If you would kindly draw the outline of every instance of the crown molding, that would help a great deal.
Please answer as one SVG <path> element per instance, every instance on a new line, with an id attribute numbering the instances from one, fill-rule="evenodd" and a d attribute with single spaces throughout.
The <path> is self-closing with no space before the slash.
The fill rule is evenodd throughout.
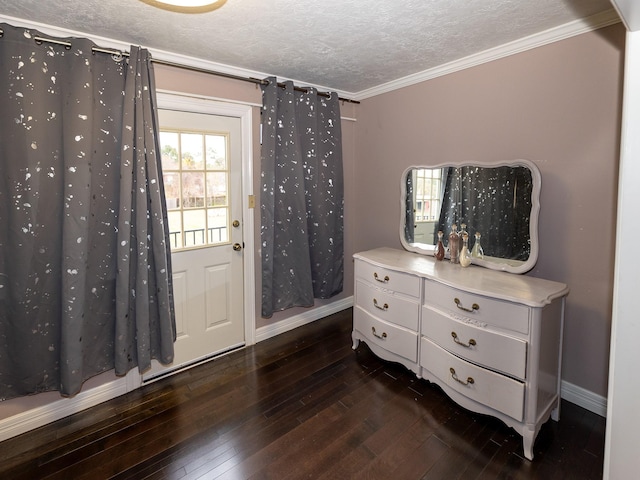
<path id="1" fill-rule="evenodd" d="M 18 18 L 0 15 L 0 23 L 4 22 L 16 27 L 34 29 L 46 35 L 61 38 L 68 38 L 72 37 L 87 38 L 99 46 L 105 48 L 123 51 L 128 51 L 131 46 L 131 43 L 121 41 L 88 33 L 27 20 Z M 205 70 L 240 76 L 241 77 L 263 78 L 273 75 L 218 63 L 167 51 L 142 46 L 150 51 L 152 58 L 165 61 Z"/>
<path id="2" fill-rule="evenodd" d="M 322 91 L 336 91 L 340 97 L 351 98 L 358 101 L 402 88 L 502 58 L 618 23 L 622 21 L 614 8 L 601 13 L 535 34 L 437 67 L 420 72 L 358 92 L 352 92 L 337 90 L 325 86 L 312 84 L 272 74 L 250 70 L 157 49 L 147 47 L 153 58 L 213 72 L 217 72 L 249 78 L 264 78 L 275 75 L 279 82 L 292 81 L 297 85 L 302 85 L 316 88 Z M 44 34 L 62 38 L 75 37 L 87 38 L 102 47 L 125 51 L 130 48 L 130 44 L 122 41 L 22 19 L 0 15 L 0 21 L 18 27 L 35 29 Z"/>
<path id="3" fill-rule="evenodd" d="M 360 101 L 375 96 L 419 83 L 489 62 L 582 34 L 621 22 L 617 13 L 613 8 L 595 15 L 568 23 L 497 47 L 417 73 L 358 92 L 351 94 L 351 98 Z"/>
<path id="4" fill-rule="evenodd" d="M 151 48 L 143 45 L 151 54 L 153 59 L 174 63 L 201 70 L 209 71 L 213 74 L 217 72 L 245 78 L 255 78 L 262 79 L 268 77 L 276 77 L 278 82 L 292 81 L 296 86 L 313 87 L 320 91 L 332 91 L 344 98 L 353 98 L 353 93 L 345 91 L 333 89 L 329 87 L 280 76 L 273 74 L 236 67 L 168 51 Z M 73 37 L 86 38 L 103 48 L 126 51 L 131 47 L 130 43 L 69 29 L 4 15 L 0 14 L 0 23 L 5 23 L 17 27 L 37 30 L 43 34 L 49 36 L 68 39 Z"/>

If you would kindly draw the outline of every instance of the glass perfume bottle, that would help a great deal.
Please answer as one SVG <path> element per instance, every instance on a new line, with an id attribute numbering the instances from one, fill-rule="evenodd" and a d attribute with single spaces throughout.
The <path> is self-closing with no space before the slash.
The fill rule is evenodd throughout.
<path id="1" fill-rule="evenodd" d="M 460 229 L 458 232 L 459 240 L 459 250 L 463 249 L 462 248 L 463 242 L 463 239 L 462 241 L 464 235 L 467 234 L 466 228 L 466 224 L 461 222 Z"/>
<path id="2" fill-rule="evenodd" d="M 442 231 L 438 231 L 438 240 L 434 251 L 434 255 L 436 259 L 436 260 L 440 261 L 444 259 L 445 255 L 445 250 L 443 242 L 443 237 L 444 235 Z"/>
<path id="3" fill-rule="evenodd" d="M 471 255 L 469 251 L 468 244 L 468 234 L 465 232 L 462 237 L 462 247 L 460 251 L 459 262 L 462 267 L 468 267 L 471 263 Z"/>
<path id="4" fill-rule="evenodd" d="M 459 247 L 460 239 L 457 230 L 457 226 L 454 222 L 451 227 L 451 232 L 449 235 L 449 246 L 448 244 L 450 259 L 451 263 L 458 263 L 459 255 Z"/>
<path id="5" fill-rule="evenodd" d="M 482 259 L 483 257 L 483 251 L 480 240 L 481 240 L 481 235 L 478 231 L 475 234 L 475 242 L 471 252 L 471 257 Z"/>

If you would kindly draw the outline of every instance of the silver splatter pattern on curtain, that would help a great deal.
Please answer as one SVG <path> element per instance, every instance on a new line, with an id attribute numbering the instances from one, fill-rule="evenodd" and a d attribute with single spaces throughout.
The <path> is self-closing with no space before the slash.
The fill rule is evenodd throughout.
<path id="1" fill-rule="evenodd" d="M 278 87 L 275 78 L 268 78 L 269 84 L 263 86 L 261 178 L 262 182 L 261 203 L 262 307 L 262 315 L 269 318 L 274 312 L 297 306 L 312 306 L 315 298 L 329 298 L 342 291 L 344 270 L 343 225 L 344 200 L 340 109 L 338 95 L 334 93 L 328 98 L 318 95 L 316 89 L 310 88 L 305 92 L 295 91 L 292 82 L 285 82 L 285 88 Z"/>
<path id="2" fill-rule="evenodd" d="M 129 60 L 92 52 L 93 43 L 85 39 L 71 39 L 71 48 L 33 40 L 40 33 L 1 24 L 0 53 L 0 160 L 0 400 L 55 389 L 66 395 L 75 395 L 87 378 L 111 369 L 121 376 L 136 365 L 142 370 L 148 369 L 152 357 L 169 364 L 172 360 L 175 332 L 166 213 L 156 134 L 155 90 L 149 52 L 132 46 Z"/>
<path id="3" fill-rule="evenodd" d="M 506 258 L 527 261 L 531 251 L 530 228 L 530 214 L 532 207 L 533 182 L 531 172 L 528 168 L 507 166 L 493 167 L 462 166 L 448 168 L 445 176 L 444 189 L 441 212 L 436 231 L 449 232 L 453 223 L 461 224 L 465 223 L 471 237 L 477 232 L 481 233 L 484 255 L 499 258 Z"/>

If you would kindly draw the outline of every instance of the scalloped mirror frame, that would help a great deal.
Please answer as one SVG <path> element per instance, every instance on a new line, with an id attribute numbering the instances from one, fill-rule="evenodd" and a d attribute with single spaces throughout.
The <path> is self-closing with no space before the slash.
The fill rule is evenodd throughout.
<path id="1" fill-rule="evenodd" d="M 539 247 L 538 226 L 540 206 L 541 176 L 539 169 L 532 161 L 523 159 L 491 162 L 444 163 L 429 165 L 414 165 L 406 168 L 401 177 L 401 194 L 400 198 L 401 208 L 401 214 L 399 234 L 403 248 L 408 251 L 424 255 L 434 255 L 435 245 L 422 244 L 424 248 L 407 242 L 405 237 L 406 189 L 406 175 L 413 169 L 425 168 L 429 169 L 451 167 L 475 166 L 484 167 L 521 166 L 528 168 L 531 172 L 533 185 L 532 190 L 530 221 L 530 254 L 528 260 L 518 265 L 512 265 L 499 261 L 492 261 L 485 259 L 472 258 L 472 264 L 495 270 L 516 274 L 522 274 L 531 270 L 537 262 Z"/>

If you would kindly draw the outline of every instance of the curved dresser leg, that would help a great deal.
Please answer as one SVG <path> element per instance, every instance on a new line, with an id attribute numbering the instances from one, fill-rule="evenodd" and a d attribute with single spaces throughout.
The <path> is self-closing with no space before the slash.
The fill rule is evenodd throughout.
<path id="1" fill-rule="evenodd" d="M 536 434 L 536 430 L 525 430 L 523 433 L 523 445 L 524 455 L 526 459 L 532 461 L 534 456 L 533 450 Z"/>
<path id="2" fill-rule="evenodd" d="M 359 345 L 360 341 L 360 339 L 355 336 L 355 333 L 353 333 L 352 336 L 352 343 L 353 341 L 352 348 L 354 350 L 356 350 Z"/>

